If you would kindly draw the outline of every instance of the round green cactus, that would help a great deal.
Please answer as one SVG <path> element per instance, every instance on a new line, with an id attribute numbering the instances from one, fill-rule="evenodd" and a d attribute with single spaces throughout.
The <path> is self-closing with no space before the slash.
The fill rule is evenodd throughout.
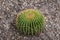
<path id="1" fill-rule="evenodd" d="M 16 21 L 16 25 L 20 32 L 25 33 L 23 34 L 34 35 L 40 33 L 42 31 L 44 23 L 44 18 L 42 14 L 42 13 L 37 10 L 32 9 L 29 9 L 25 10 L 21 12 L 17 15 Z"/>

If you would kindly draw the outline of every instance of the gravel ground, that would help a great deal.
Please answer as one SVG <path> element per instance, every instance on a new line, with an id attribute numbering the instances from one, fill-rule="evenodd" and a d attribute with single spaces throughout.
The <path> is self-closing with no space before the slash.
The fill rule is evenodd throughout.
<path id="1" fill-rule="evenodd" d="M 60 40 L 60 0 L 0 0 L 0 40 Z M 37 10 L 42 11 L 42 12 L 45 17 L 45 21 L 46 19 L 45 23 L 46 21 L 45 26 L 43 32 L 39 34 L 41 35 L 38 36 L 28 36 L 21 34 L 18 30 L 15 25 L 15 22 L 16 16 L 18 13 L 19 12 L 25 9 L 31 9 L 29 8 L 35 9 L 39 9 Z"/>

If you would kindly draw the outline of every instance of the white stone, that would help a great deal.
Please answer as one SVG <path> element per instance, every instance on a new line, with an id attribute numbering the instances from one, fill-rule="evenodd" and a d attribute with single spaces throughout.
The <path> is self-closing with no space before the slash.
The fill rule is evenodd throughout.
<path id="1" fill-rule="evenodd" d="M 14 39 L 14 36 L 11 38 Z"/>

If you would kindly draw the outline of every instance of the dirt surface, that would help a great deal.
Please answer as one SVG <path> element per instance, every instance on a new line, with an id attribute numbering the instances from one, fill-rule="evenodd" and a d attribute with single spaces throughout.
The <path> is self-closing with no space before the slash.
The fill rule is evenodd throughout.
<path id="1" fill-rule="evenodd" d="M 0 40 L 60 40 L 60 0 L 0 0 Z M 45 21 L 46 19 L 44 29 L 42 33 L 41 32 L 39 36 L 26 36 L 25 34 L 25 36 L 19 32 L 15 25 L 16 16 L 18 13 L 19 12 L 26 9 L 31 9 L 29 8 L 36 9 L 42 12 L 45 17 Z"/>

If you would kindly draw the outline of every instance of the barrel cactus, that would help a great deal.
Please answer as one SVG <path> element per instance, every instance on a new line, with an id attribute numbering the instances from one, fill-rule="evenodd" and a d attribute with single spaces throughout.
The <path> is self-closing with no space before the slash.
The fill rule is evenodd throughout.
<path id="1" fill-rule="evenodd" d="M 19 12 L 19 14 L 17 16 L 16 21 L 16 25 L 20 32 L 21 32 L 28 35 L 34 35 L 40 33 L 42 31 L 44 24 L 44 18 L 42 14 L 42 13 L 37 10 L 33 9 L 29 9 L 25 10 L 21 12 Z"/>

